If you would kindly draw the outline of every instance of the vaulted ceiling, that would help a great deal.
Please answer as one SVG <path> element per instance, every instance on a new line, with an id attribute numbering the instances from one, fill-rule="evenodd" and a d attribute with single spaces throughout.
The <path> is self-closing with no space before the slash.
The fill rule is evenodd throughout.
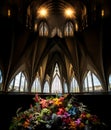
<path id="1" fill-rule="evenodd" d="M 4 83 L 4 87 L 8 85 L 11 80 L 20 70 L 24 70 L 27 74 L 28 80 L 29 78 L 29 83 L 32 83 L 37 72 L 40 72 L 42 67 L 41 79 L 43 82 L 47 74 L 51 77 L 54 69 L 55 63 L 58 63 L 62 77 L 69 82 L 71 77 L 72 70 L 73 70 L 80 86 L 85 73 L 88 68 L 91 68 L 99 75 L 104 87 L 107 83 L 107 77 L 111 69 L 111 53 L 110 49 L 111 37 L 110 39 L 111 33 L 111 19 L 110 21 L 111 13 L 110 7 L 111 3 L 110 0 L 65 0 L 15 0 L 17 1 L 12 0 L 8 1 L 9 0 L 5 0 L 1 1 L 0 8 L 0 65 L 3 71 Z M 74 22 L 77 21 L 78 23 L 78 30 L 74 32 L 74 36 L 70 37 L 65 37 L 63 34 L 61 37 L 56 34 L 51 38 L 51 33 L 55 27 L 56 28 L 62 30 L 68 20 L 63 14 L 64 9 L 68 7 L 74 8 L 75 12 L 73 19 L 70 20 Z M 38 31 L 34 31 L 34 22 L 40 23 L 42 19 L 37 16 L 37 11 L 42 5 L 49 9 L 49 14 L 45 21 L 49 27 L 50 35 L 47 37 L 40 37 Z M 27 10 L 29 6 L 32 20 L 27 25 Z M 87 16 L 87 23 L 84 24 L 84 20 L 82 18 L 84 10 L 84 6 L 88 12 L 84 15 Z M 104 10 L 104 15 L 102 18 L 101 11 Z M 10 16 L 8 16 L 8 10 L 10 10 Z M 70 68 L 71 64 L 73 69 Z"/>

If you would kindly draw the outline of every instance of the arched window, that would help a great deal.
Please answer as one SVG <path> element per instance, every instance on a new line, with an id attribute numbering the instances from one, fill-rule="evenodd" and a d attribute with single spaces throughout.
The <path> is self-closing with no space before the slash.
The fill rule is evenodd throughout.
<path id="1" fill-rule="evenodd" d="M 64 36 L 74 36 L 74 24 L 73 26 L 72 22 L 67 22 L 64 29 Z"/>
<path id="2" fill-rule="evenodd" d="M 2 71 L 0 69 L 0 91 L 2 91 L 3 87 L 2 89 L 3 86 L 3 82 L 2 84 L 3 79 L 2 75 Z"/>
<path id="3" fill-rule="evenodd" d="M 86 76 L 85 81 L 84 79 L 83 92 L 91 92 L 98 91 L 102 91 L 103 89 L 100 82 L 95 74 L 90 71 L 89 71 Z"/>
<path id="4" fill-rule="evenodd" d="M 44 93 L 49 93 L 49 85 L 48 81 L 45 81 L 43 92 Z"/>
<path id="5" fill-rule="evenodd" d="M 64 82 L 63 85 L 64 89 L 64 93 L 68 93 L 68 87 L 66 82 Z"/>
<path id="6" fill-rule="evenodd" d="M 31 92 L 41 92 L 41 86 L 39 77 L 36 77 L 33 83 L 31 90 Z"/>
<path id="7" fill-rule="evenodd" d="M 111 73 L 109 76 L 109 80 L 108 91 L 111 91 Z"/>
<path id="8" fill-rule="evenodd" d="M 77 82 L 75 78 L 73 77 L 70 84 L 70 92 L 74 93 L 72 92 L 76 93 L 74 92 L 79 92 L 79 87 Z"/>
<path id="9" fill-rule="evenodd" d="M 28 92 L 27 83 L 26 77 L 25 76 L 23 72 L 19 72 L 13 79 L 10 84 L 8 90 L 8 91 L 17 92 Z"/>
<path id="10" fill-rule="evenodd" d="M 39 26 L 39 36 L 48 36 L 48 26 L 46 22 L 41 22 Z"/>
<path id="11" fill-rule="evenodd" d="M 58 64 L 56 63 L 53 75 L 53 80 L 51 88 L 51 93 L 62 93 L 62 84 L 60 78 L 60 74 Z"/>
<path id="12" fill-rule="evenodd" d="M 62 38 L 62 33 L 60 29 L 56 27 L 52 30 L 51 37 L 54 37 L 56 35 Z"/>

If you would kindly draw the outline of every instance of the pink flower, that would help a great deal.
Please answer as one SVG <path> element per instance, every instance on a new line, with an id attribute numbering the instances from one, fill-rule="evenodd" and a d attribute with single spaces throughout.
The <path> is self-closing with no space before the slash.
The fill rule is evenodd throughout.
<path id="1" fill-rule="evenodd" d="M 74 122 L 78 125 L 81 123 L 81 119 L 79 118 Z"/>
<path id="2" fill-rule="evenodd" d="M 40 103 L 42 107 L 43 108 L 47 108 L 49 104 L 49 103 L 46 99 L 42 99 L 41 98 Z"/>
<path id="3" fill-rule="evenodd" d="M 35 102 L 39 102 L 39 99 L 38 94 L 35 94 L 35 99 L 34 97 Z"/>

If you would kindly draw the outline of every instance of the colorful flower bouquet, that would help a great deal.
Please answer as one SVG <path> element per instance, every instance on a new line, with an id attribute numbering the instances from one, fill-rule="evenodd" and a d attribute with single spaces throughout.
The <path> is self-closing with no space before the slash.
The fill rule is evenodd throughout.
<path id="1" fill-rule="evenodd" d="M 24 111 L 21 110 L 21 108 L 18 108 L 16 112 L 16 116 L 12 118 L 12 120 L 9 130 L 29 130 L 44 129 L 71 130 L 85 130 L 83 129 L 89 130 L 88 126 L 89 127 L 94 129 L 101 125 L 100 119 L 95 115 L 90 114 L 85 105 L 82 104 L 84 103 L 79 103 L 75 97 L 69 94 L 68 94 L 61 96 L 55 95 L 57 96 L 52 96 L 44 98 L 41 98 L 37 93 L 34 98 L 34 105 L 30 105 L 30 108 Z"/>

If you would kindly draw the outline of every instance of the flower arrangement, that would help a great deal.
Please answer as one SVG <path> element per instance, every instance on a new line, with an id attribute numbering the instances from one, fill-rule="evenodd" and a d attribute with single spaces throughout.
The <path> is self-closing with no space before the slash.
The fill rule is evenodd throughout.
<path id="1" fill-rule="evenodd" d="M 33 99 L 34 101 L 34 105 L 31 104 L 29 109 L 22 111 L 21 108 L 18 108 L 16 112 L 16 116 L 12 118 L 12 120 L 9 130 L 17 130 L 20 128 L 26 129 L 29 130 L 34 130 L 39 128 L 42 129 L 42 128 L 49 129 L 55 129 L 55 128 L 63 130 L 65 129 L 70 130 L 81 130 L 88 126 L 94 127 L 100 125 L 100 119 L 95 115 L 90 114 L 85 105 L 82 104 L 84 103 L 79 103 L 75 97 L 69 94 L 66 94 L 62 96 L 56 95 L 55 97 L 53 96 L 48 97 L 48 96 L 45 98 L 41 98 L 37 93 Z"/>

